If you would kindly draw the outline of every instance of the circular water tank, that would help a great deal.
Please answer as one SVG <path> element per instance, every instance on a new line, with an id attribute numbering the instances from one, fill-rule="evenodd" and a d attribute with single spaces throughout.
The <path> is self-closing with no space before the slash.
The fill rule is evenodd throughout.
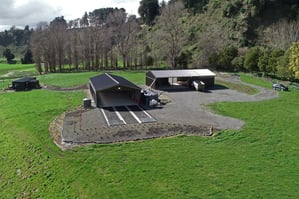
<path id="1" fill-rule="evenodd" d="M 91 107 L 91 99 L 87 98 L 84 98 L 83 100 L 83 104 L 84 108 L 88 108 Z"/>

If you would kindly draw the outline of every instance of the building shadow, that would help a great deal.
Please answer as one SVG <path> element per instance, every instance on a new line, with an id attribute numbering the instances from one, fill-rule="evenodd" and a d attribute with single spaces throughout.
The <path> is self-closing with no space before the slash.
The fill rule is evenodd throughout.
<path id="1" fill-rule="evenodd" d="M 165 86 L 157 88 L 157 90 L 163 91 L 166 92 L 183 92 L 194 91 L 194 89 L 186 86 L 178 85 L 172 85 L 170 86 Z"/>
<path id="2" fill-rule="evenodd" d="M 227 87 L 222 85 L 216 84 L 214 86 L 209 88 L 209 90 L 226 90 L 230 88 Z"/>

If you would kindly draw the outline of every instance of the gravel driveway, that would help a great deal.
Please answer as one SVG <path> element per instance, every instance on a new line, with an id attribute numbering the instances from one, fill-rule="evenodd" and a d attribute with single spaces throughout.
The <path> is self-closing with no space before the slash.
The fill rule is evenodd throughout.
<path id="1" fill-rule="evenodd" d="M 154 109 L 146 110 L 150 115 L 158 121 L 154 123 L 142 124 L 131 124 L 115 126 L 108 126 L 99 108 L 87 109 L 80 109 L 66 113 L 58 122 L 53 122 L 51 131 L 55 141 L 61 148 L 71 145 L 89 143 L 107 143 L 128 141 L 172 136 L 182 134 L 207 135 L 211 135 L 211 128 L 220 130 L 229 129 L 239 130 L 244 125 L 244 121 L 215 114 L 205 105 L 216 102 L 235 102 L 256 101 L 265 100 L 277 97 L 278 93 L 274 90 L 266 89 L 253 85 L 249 85 L 261 91 L 255 95 L 244 94 L 234 90 L 217 87 L 207 92 L 200 92 L 191 90 L 163 92 L 161 97 L 171 100 L 165 105 Z M 238 77 L 231 76 L 225 77 L 217 76 L 216 79 L 242 84 Z"/>
<path id="2" fill-rule="evenodd" d="M 243 121 L 237 119 L 226 117 L 212 113 L 205 105 L 216 102 L 235 102 L 258 101 L 265 100 L 277 97 L 279 95 L 276 91 L 267 89 L 257 86 L 241 82 L 238 77 L 231 76 L 229 77 L 218 77 L 217 75 L 216 79 L 223 81 L 228 81 L 241 84 L 245 84 L 252 87 L 257 88 L 260 92 L 255 95 L 250 95 L 233 90 L 229 89 L 217 89 L 217 87 L 207 92 L 188 91 L 182 92 L 165 92 L 162 94 L 167 96 L 171 99 L 171 103 L 168 103 L 165 107 L 158 109 L 149 110 L 148 112 L 152 115 L 159 121 L 171 121 L 175 123 L 181 123 L 193 125 L 206 126 L 212 126 L 217 129 L 240 129 L 244 125 Z"/>

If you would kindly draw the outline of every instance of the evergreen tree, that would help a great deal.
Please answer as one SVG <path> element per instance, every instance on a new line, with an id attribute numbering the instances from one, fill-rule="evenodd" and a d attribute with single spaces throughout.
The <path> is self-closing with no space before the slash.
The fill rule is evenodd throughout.
<path id="1" fill-rule="evenodd" d="M 235 66 L 232 63 L 232 62 L 236 56 L 237 58 L 238 52 L 238 51 L 236 47 L 232 46 L 227 46 L 229 47 L 226 47 L 221 51 L 217 53 L 217 52 L 212 53 L 212 54 L 209 58 L 209 63 L 217 69 L 221 69 L 229 71 L 233 71 Z"/>
<path id="2" fill-rule="evenodd" d="M 67 27 L 67 23 L 65 19 L 64 20 L 64 16 L 60 16 L 62 17 L 57 17 L 52 21 L 50 22 L 50 26 L 51 28 L 55 28 L 59 26 L 59 27 L 64 28 L 66 29 Z"/>
<path id="3" fill-rule="evenodd" d="M 294 80 L 294 75 L 293 70 L 292 72 L 288 66 L 289 66 L 289 51 L 286 51 L 284 55 L 280 57 L 279 56 L 277 70 L 277 75 L 283 79 L 290 80 Z"/>
<path id="4" fill-rule="evenodd" d="M 87 12 L 85 12 L 80 21 L 80 25 L 83 27 L 88 27 L 89 25 L 88 15 Z"/>
<path id="5" fill-rule="evenodd" d="M 25 57 L 21 59 L 22 64 L 30 64 L 34 63 L 33 59 L 33 55 L 31 50 L 29 49 L 28 49 L 25 54 L 24 56 Z"/>
<path id="6" fill-rule="evenodd" d="M 3 56 L 6 57 L 7 61 L 7 63 L 11 63 L 12 61 L 15 57 L 15 56 L 11 51 L 11 50 L 7 48 L 8 49 L 5 49 L 4 53 L 3 51 Z"/>
<path id="7" fill-rule="evenodd" d="M 183 0 L 183 2 L 185 6 L 185 8 L 186 8 L 191 11 L 195 13 L 198 13 L 203 11 L 204 6 L 206 6 L 209 2 L 209 0 Z"/>
<path id="8" fill-rule="evenodd" d="M 252 72 L 256 72 L 259 71 L 258 64 L 259 59 L 260 55 L 260 49 L 257 47 L 252 47 L 254 48 L 250 48 L 248 52 L 246 53 L 244 63 L 244 69 L 245 67 L 248 71 Z"/>
<path id="9" fill-rule="evenodd" d="M 194 13 L 199 13 L 203 12 L 204 8 L 209 2 L 209 0 L 170 0 L 169 3 L 172 3 L 180 1 L 183 3 L 185 8 L 190 11 Z"/>
<path id="10" fill-rule="evenodd" d="M 159 11 L 160 7 L 158 1 L 159 0 L 141 0 L 140 2 L 140 6 L 138 10 L 138 12 L 140 15 L 143 21 L 148 25 L 153 25 L 155 18 L 159 15 Z"/>

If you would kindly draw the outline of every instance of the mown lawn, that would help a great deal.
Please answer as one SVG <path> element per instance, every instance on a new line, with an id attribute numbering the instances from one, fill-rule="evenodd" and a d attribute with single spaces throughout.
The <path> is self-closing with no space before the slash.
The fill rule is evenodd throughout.
<path id="1" fill-rule="evenodd" d="M 299 160 L 298 139 L 299 91 L 282 92 L 279 98 L 268 101 L 245 103 L 218 103 L 212 105 L 218 113 L 243 119 L 247 123 L 242 131 L 224 131 L 211 138 L 188 136 L 106 145 L 92 145 L 81 147 L 68 151 L 60 151 L 53 143 L 48 131 L 48 125 L 55 117 L 64 111 L 81 104 L 84 93 L 80 92 L 54 92 L 42 90 L 37 90 L 32 92 L 0 93 L 0 193 L 3 198 L 132 198 L 297 198 L 299 194 Z"/>
<path id="2" fill-rule="evenodd" d="M 7 88 L 10 83 L 11 85 L 12 80 L 20 77 L 29 76 L 36 76 L 39 81 L 44 85 L 48 85 L 62 87 L 71 87 L 80 86 L 88 83 L 89 78 L 103 73 L 102 71 L 96 72 L 90 72 L 68 73 L 54 73 L 50 74 L 38 75 L 35 68 L 34 64 L 29 64 L 25 65 L 19 64 L 0 64 L 0 89 Z M 122 76 L 129 80 L 134 82 L 139 85 L 143 85 L 145 81 L 145 72 L 137 71 L 123 71 L 105 71 L 109 73 Z"/>
<path id="3" fill-rule="evenodd" d="M 22 73 L 30 72 L 33 74 L 37 74 L 36 70 L 35 69 L 34 64 L 28 64 L 24 65 L 20 64 L 0 64 L 0 77 L 6 75 L 6 77 L 15 76 Z M 7 74 L 10 73 L 12 74 Z"/>

